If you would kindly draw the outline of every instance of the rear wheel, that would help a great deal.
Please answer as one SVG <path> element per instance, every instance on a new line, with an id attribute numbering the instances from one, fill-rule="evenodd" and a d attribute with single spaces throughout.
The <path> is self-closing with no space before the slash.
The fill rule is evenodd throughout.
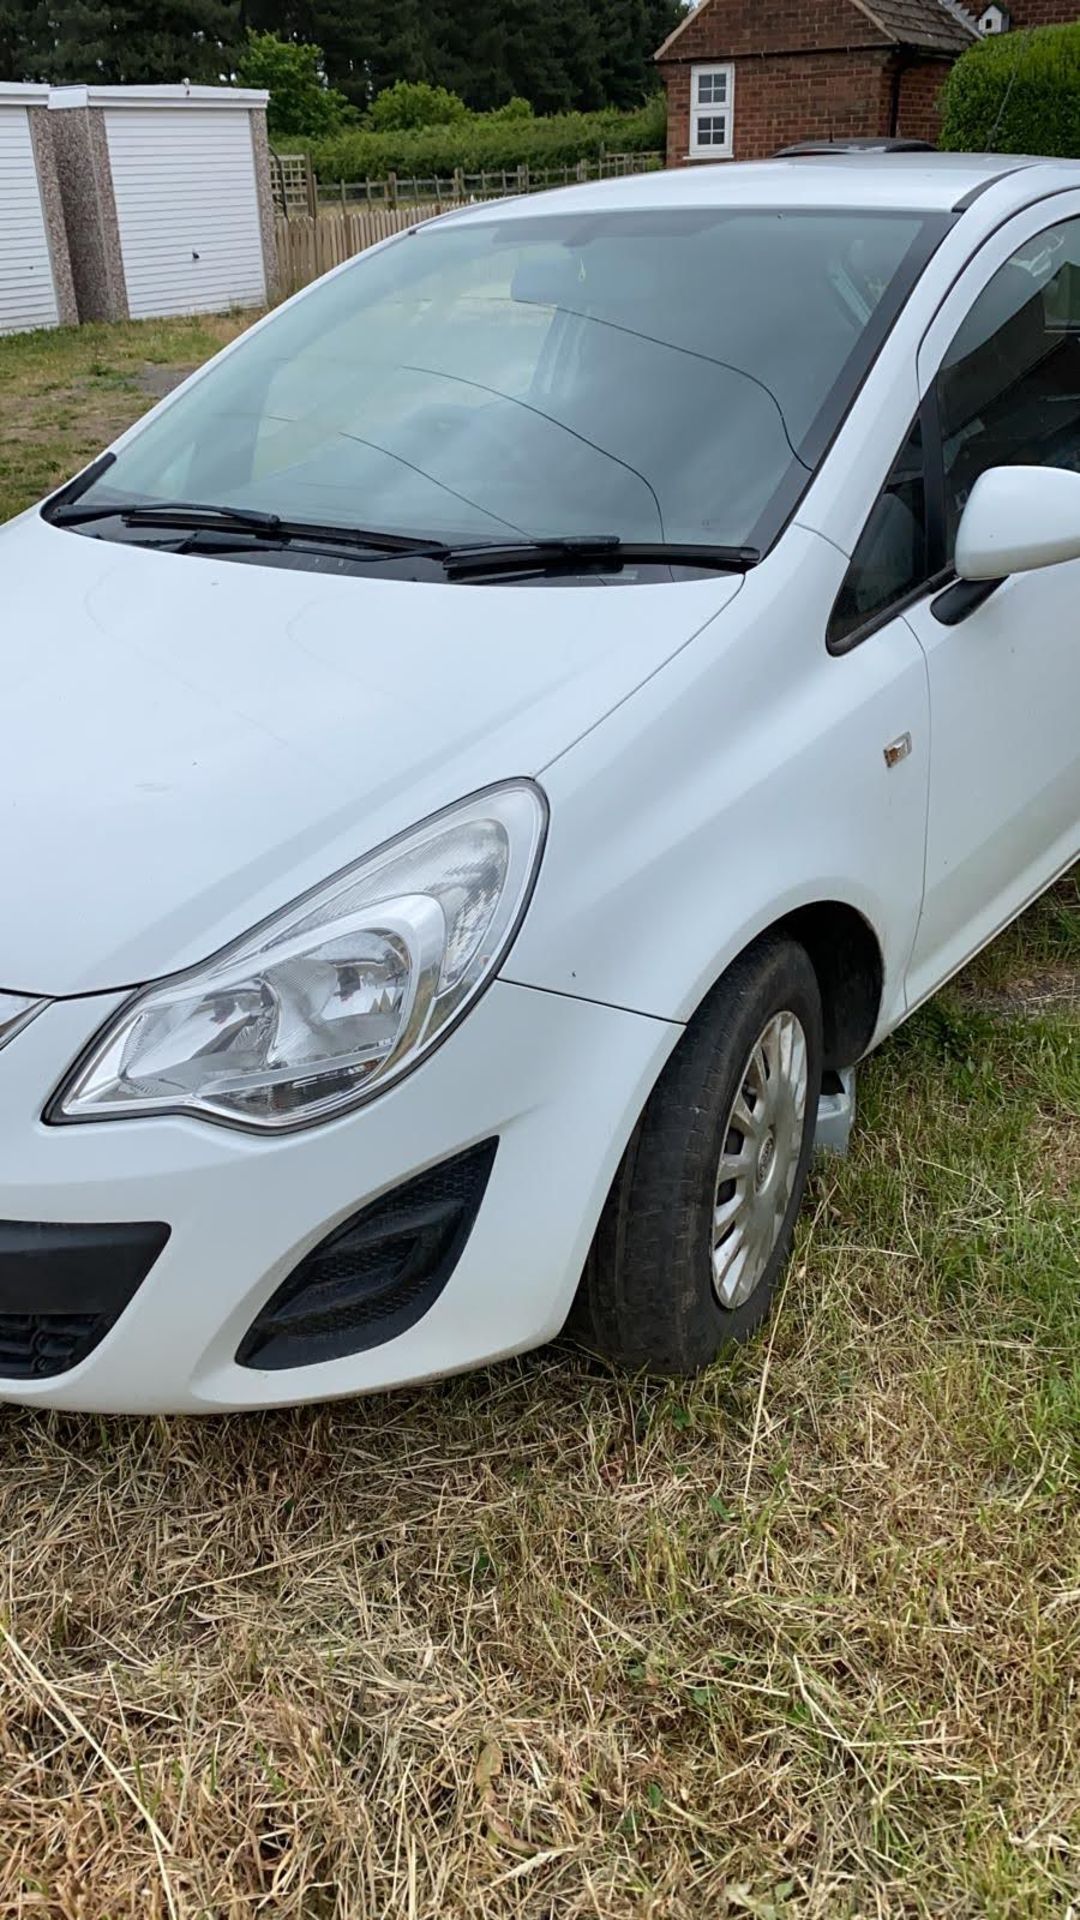
<path id="1" fill-rule="evenodd" d="M 787 937 L 767 935 L 733 965 L 695 1016 L 644 1109 L 607 1201 L 580 1291 L 575 1318 L 579 1335 L 621 1364 L 666 1373 L 691 1373 L 710 1363 L 727 1343 L 745 1338 L 766 1315 L 789 1253 L 812 1154 L 822 1071 L 822 1010 L 817 978 L 805 950 Z"/>

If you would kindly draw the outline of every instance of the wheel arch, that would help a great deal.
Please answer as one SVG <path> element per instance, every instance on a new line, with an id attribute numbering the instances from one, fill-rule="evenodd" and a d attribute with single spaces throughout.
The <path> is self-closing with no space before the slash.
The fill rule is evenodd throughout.
<path id="1" fill-rule="evenodd" d="M 886 961 L 881 939 L 867 916 L 849 902 L 838 898 L 823 898 L 793 906 L 741 935 L 740 943 L 724 955 L 722 964 L 709 974 L 680 1020 L 685 1032 L 732 967 L 761 942 L 779 933 L 804 947 L 816 975 L 822 999 L 825 1070 L 834 1072 L 854 1065 L 866 1053 L 878 1029 L 885 999 Z M 646 1105 L 681 1042 L 681 1037 L 657 1069 L 645 1099 Z M 630 1146 L 644 1112 L 644 1104 L 630 1135 Z"/>
<path id="2" fill-rule="evenodd" d="M 798 942 L 809 955 L 822 996 L 826 1069 L 836 1070 L 854 1065 L 868 1049 L 879 1024 L 885 995 L 885 956 L 879 935 L 864 913 L 843 899 L 825 898 L 795 905 L 748 931 L 697 993 L 687 1017 L 687 1025 L 733 964 L 762 940 L 780 933 Z"/>
<path id="3" fill-rule="evenodd" d="M 881 944 L 872 926 L 857 909 L 840 900 L 825 900 L 796 909 L 774 924 L 770 931 L 787 933 L 806 949 L 817 976 L 822 997 L 826 1068 L 834 1070 L 853 1066 L 868 1049 L 879 1022 L 884 990 L 885 967 Z"/>

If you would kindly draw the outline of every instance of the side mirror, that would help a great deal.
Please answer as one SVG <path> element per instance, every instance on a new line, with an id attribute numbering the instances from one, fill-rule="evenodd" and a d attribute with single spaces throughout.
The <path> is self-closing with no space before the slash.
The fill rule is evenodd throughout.
<path id="1" fill-rule="evenodd" d="M 958 577 L 967 583 L 1000 581 L 1013 574 L 1036 570 L 1080 558 L 1080 474 L 1053 467 L 1018 466 L 992 468 L 978 479 L 967 502 L 957 534 L 955 562 Z"/>

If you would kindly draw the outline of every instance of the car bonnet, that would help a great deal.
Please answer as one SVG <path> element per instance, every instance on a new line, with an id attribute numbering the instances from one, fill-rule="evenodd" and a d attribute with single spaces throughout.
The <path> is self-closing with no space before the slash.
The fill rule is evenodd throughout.
<path id="1" fill-rule="evenodd" d="M 62 532 L 31 512 L 0 531 L 0 899 L 0 988 L 58 997 L 136 984 L 197 962 L 314 885 L 441 807 L 502 778 L 537 773 L 629 695 L 736 596 L 741 581 L 728 575 L 637 587 L 446 586 L 359 575 L 338 577 L 152 551 Z"/>

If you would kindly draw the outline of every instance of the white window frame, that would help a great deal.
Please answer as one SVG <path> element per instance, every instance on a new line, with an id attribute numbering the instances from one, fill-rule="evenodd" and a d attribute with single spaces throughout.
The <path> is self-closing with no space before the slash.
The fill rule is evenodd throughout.
<path id="1" fill-rule="evenodd" d="M 735 68 L 733 62 L 694 64 L 691 69 L 690 128 L 689 157 L 715 160 L 732 159 L 734 147 Z M 722 117 L 725 122 L 725 137 L 722 142 L 702 141 L 698 135 L 701 119 Z M 701 99 L 701 81 L 713 82 L 722 76 L 726 82 L 723 104 Z"/>

